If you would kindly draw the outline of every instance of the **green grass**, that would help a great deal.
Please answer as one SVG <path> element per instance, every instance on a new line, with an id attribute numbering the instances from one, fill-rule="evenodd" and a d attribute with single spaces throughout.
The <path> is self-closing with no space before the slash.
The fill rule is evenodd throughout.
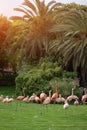
<path id="1" fill-rule="evenodd" d="M 68 109 L 64 110 L 62 105 L 55 105 L 51 104 L 47 106 L 49 107 L 47 108 L 41 104 L 34 104 L 28 103 L 28 104 L 20 102 L 21 101 L 15 101 L 11 104 L 6 104 L 0 103 L 0 130 L 86 130 L 87 128 L 87 107 L 86 105 L 82 105 L 76 106 L 70 105 L 70 107 Z"/>
<path id="2" fill-rule="evenodd" d="M 51 104 L 47 106 L 49 107 L 44 106 L 41 104 L 35 104 L 28 103 L 28 104 L 18 101 L 14 100 L 13 102 L 8 104 L 9 103 L 4 103 L 0 102 L 0 130 L 86 130 L 87 128 L 87 105 L 82 105 L 76 106 L 72 105 L 71 104 L 69 108 L 65 110 L 63 109 L 63 105 L 61 105 L 55 104 L 57 105 Z M 15 88 L 13 87 L 4 87 L 6 88 L 0 87 L 0 94 L 7 95 L 14 95 L 15 91 Z"/>
<path id="3" fill-rule="evenodd" d="M 15 95 L 15 86 L 9 86 L 11 87 L 7 86 L 0 86 L 0 95 L 6 96 L 7 95 L 11 96 L 14 95 Z"/>

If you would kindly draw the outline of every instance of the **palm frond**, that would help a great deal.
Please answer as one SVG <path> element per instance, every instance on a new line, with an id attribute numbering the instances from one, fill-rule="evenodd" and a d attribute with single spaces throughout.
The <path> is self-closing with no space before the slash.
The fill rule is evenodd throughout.
<path id="1" fill-rule="evenodd" d="M 24 10 L 20 8 L 14 8 L 15 12 L 16 11 L 22 12 L 30 17 L 29 13 Z"/>
<path id="2" fill-rule="evenodd" d="M 36 16 L 35 15 L 33 12 L 34 11 L 31 11 L 28 9 L 22 6 L 19 6 L 22 8 L 32 17 Z"/>
<path id="3" fill-rule="evenodd" d="M 52 1 L 47 4 L 47 8 L 48 8 L 52 5 L 56 3 L 56 1 L 54 0 Z"/>
<path id="4" fill-rule="evenodd" d="M 53 9 L 54 9 L 60 5 L 57 3 L 55 3 L 55 4 L 51 6 L 48 12 L 51 13 L 52 13 Z"/>
<path id="5" fill-rule="evenodd" d="M 35 5 L 28 0 L 24 0 L 26 1 L 21 4 L 24 5 L 30 8 L 31 8 L 31 9 L 37 16 L 38 13 L 36 8 Z"/>
<path id="6" fill-rule="evenodd" d="M 23 18 L 19 16 L 11 16 L 10 19 L 15 21 L 16 20 L 23 20 Z"/>

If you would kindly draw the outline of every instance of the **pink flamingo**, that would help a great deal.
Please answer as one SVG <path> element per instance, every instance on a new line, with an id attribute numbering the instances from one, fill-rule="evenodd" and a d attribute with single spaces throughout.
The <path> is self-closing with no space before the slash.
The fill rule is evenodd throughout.
<path id="1" fill-rule="evenodd" d="M 51 89 L 49 92 L 49 96 L 44 100 L 43 105 L 46 105 L 50 103 L 51 101 Z"/>
<path id="2" fill-rule="evenodd" d="M 41 92 L 40 97 L 41 102 L 45 100 L 47 96 L 42 90 L 42 94 Z"/>
<path id="3" fill-rule="evenodd" d="M 60 93 L 58 98 L 56 98 L 56 103 L 61 103 L 65 102 L 65 98 L 62 97 Z"/>
<path id="4" fill-rule="evenodd" d="M 40 103 L 41 101 L 39 97 L 37 96 L 35 96 L 35 101 L 36 103 Z"/>
<path id="5" fill-rule="evenodd" d="M 30 95 L 30 99 L 29 97 L 28 102 L 34 102 L 35 100 L 36 95 L 37 96 L 34 92 L 31 97 Z"/>
<path id="6" fill-rule="evenodd" d="M 24 98 L 23 101 L 23 102 L 28 103 L 29 96 L 28 96 Z"/>
<path id="7" fill-rule="evenodd" d="M 67 97 L 67 101 L 70 102 L 73 98 L 75 100 L 79 100 L 79 98 L 75 95 L 74 94 L 73 90 L 74 92 L 74 88 L 72 88 L 72 94 L 71 95 Z"/>
<path id="8" fill-rule="evenodd" d="M 17 97 L 16 100 L 23 100 L 25 97 L 25 92 L 26 88 L 24 86 L 22 89 L 22 95 Z"/>
<path id="9" fill-rule="evenodd" d="M 4 100 L 3 99 L 3 95 L 0 96 L 0 101 Z"/>
<path id="10" fill-rule="evenodd" d="M 83 104 L 84 102 L 85 104 L 85 102 L 87 99 L 87 89 L 85 87 L 84 90 L 84 95 L 83 95 L 81 100 Z"/>
<path id="11" fill-rule="evenodd" d="M 13 100 L 13 95 L 11 99 L 10 97 L 7 101 L 7 103 L 9 103 L 13 102 L 14 98 Z"/>
<path id="12" fill-rule="evenodd" d="M 85 94 L 84 96 L 83 94 L 81 101 L 82 99 L 82 103 L 86 103 L 85 102 L 87 99 L 87 94 Z"/>
<path id="13" fill-rule="evenodd" d="M 15 99 L 18 100 L 22 100 L 26 97 L 24 96 L 19 96 Z"/>
<path id="14" fill-rule="evenodd" d="M 51 86 L 55 87 L 56 92 L 54 93 L 53 94 L 51 98 L 51 100 L 55 102 L 55 101 L 58 96 L 58 81 L 56 81 L 56 84 Z"/>
<path id="15" fill-rule="evenodd" d="M 4 103 L 6 103 L 8 100 L 8 96 L 7 96 L 1 101 Z"/>

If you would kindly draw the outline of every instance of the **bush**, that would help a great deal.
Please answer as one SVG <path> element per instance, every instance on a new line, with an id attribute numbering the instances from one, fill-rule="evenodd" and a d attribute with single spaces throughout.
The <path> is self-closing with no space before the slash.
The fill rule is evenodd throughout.
<path id="1" fill-rule="evenodd" d="M 73 79 L 77 77 L 77 73 L 76 72 L 72 72 L 64 71 L 63 74 L 64 79 L 65 78 L 69 78 Z"/>
<path id="2" fill-rule="evenodd" d="M 31 94 L 35 92 L 38 95 L 43 91 L 47 93 L 48 93 L 49 89 L 52 89 L 54 91 L 52 87 L 51 85 L 50 87 L 50 82 L 51 80 L 55 80 L 55 79 L 59 81 L 59 87 L 58 85 L 59 90 L 59 94 L 60 93 L 65 96 L 65 95 L 69 95 L 70 93 L 71 87 L 72 87 L 69 83 L 72 78 L 73 78 L 75 74 L 73 73 L 65 72 L 64 70 L 64 73 L 62 69 L 57 63 L 49 62 L 51 61 L 45 62 L 44 60 L 41 64 L 41 60 L 37 65 L 33 66 L 26 66 L 29 68 L 26 68 L 27 72 L 23 70 L 26 70 L 24 69 L 22 67 L 22 71 L 20 71 L 20 72 L 16 79 L 16 88 L 17 94 L 20 94 L 22 89 L 21 88 L 25 87 L 26 89 L 26 96 L 27 94 L 29 95 L 33 95 Z M 61 80 L 64 79 L 65 77 L 66 81 Z"/>
<path id="3" fill-rule="evenodd" d="M 59 83 L 58 87 L 59 89 L 59 93 L 66 98 L 66 97 L 71 95 L 72 93 L 72 88 L 74 87 L 72 83 L 72 80 L 74 79 L 67 78 L 69 79 L 64 78 L 66 79 L 62 78 L 64 79 L 59 79 Z M 82 88 L 78 87 L 77 86 L 74 90 L 74 95 L 77 95 L 79 98 L 82 97 L 82 92 L 83 92 Z"/>

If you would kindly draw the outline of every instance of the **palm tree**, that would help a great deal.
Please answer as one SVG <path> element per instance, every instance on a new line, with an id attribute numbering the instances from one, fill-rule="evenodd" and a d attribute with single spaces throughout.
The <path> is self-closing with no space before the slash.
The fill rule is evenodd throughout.
<path id="1" fill-rule="evenodd" d="M 7 19 L 8 18 L 2 15 L 0 15 L 0 70 L 2 70 L 6 67 L 7 67 L 9 62 L 8 55 L 8 44 L 4 44 L 5 39 L 7 34 L 7 32 L 11 25 L 11 22 Z"/>
<path id="2" fill-rule="evenodd" d="M 61 32 L 62 31 L 64 36 L 63 36 L 61 41 L 61 38 L 55 41 L 54 42 L 51 47 L 52 48 L 57 51 L 56 53 L 60 54 L 63 58 L 65 65 L 67 65 L 71 60 L 73 63 L 73 68 L 74 70 L 78 70 L 79 69 L 84 86 L 87 87 L 87 12 L 86 12 L 82 10 L 78 10 L 74 9 L 75 10 L 71 10 L 68 14 L 68 15 L 64 17 L 64 19 L 61 24 L 54 27 L 51 31 L 56 32 L 54 31 L 59 32 Z"/>
<path id="3" fill-rule="evenodd" d="M 57 5 L 58 7 L 58 2 L 57 4 L 55 0 L 54 2 L 54 0 L 50 2 L 46 5 L 45 4 L 45 0 L 39 1 L 41 0 L 33 0 L 31 3 L 30 0 L 24 0 L 24 1 L 20 7 L 18 8 L 13 9 L 20 12 L 22 12 L 25 14 L 21 17 L 17 16 L 12 16 L 11 19 L 14 20 L 22 20 L 26 22 L 28 24 L 23 28 L 25 29 L 26 27 L 29 31 L 25 34 L 25 36 L 21 38 L 22 39 L 17 42 L 17 45 L 21 43 L 23 45 L 19 45 L 21 46 L 22 59 L 24 57 L 26 57 L 27 61 L 39 59 L 41 57 L 46 55 L 48 49 L 49 41 L 50 43 L 49 29 L 52 28 L 53 24 L 54 24 L 53 17 L 53 10 Z"/>

